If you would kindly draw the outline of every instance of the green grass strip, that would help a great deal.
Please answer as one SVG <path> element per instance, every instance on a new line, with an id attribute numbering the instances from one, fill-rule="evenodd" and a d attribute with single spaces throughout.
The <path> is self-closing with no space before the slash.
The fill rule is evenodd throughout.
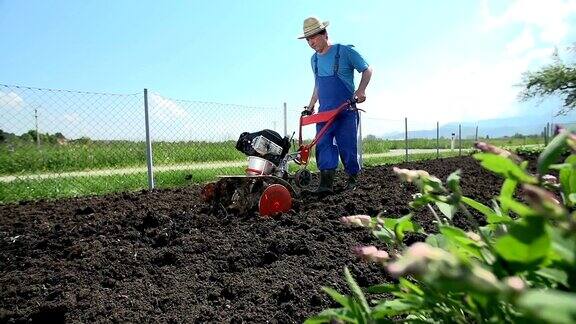
<path id="1" fill-rule="evenodd" d="M 18 179 L 8 183 L 3 183 L 0 187 L 0 203 L 9 203 L 45 199 L 52 199 L 96 195 L 119 192 L 137 191 L 148 188 L 146 172 L 129 174 L 54 178 L 22 180 Z M 203 183 L 215 180 L 218 175 L 242 175 L 245 167 L 225 167 L 221 168 L 194 170 L 183 170 L 159 172 L 155 172 L 155 180 L 156 188 L 171 188 L 180 187 L 197 183 Z M 393 156 L 391 157 L 370 157 L 364 159 L 364 166 L 369 167 L 381 165 L 403 163 L 406 156 Z M 427 160 L 436 158 L 436 153 L 425 153 L 423 154 L 413 154 L 409 155 L 409 161 Z M 449 157 L 458 156 L 458 150 L 452 152 L 441 152 L 440 157 Z M 290 164 L 290 171 L 295 172 L 299 167 L 294 164 Z M 311 163 L 309 167 L 310 171 L 317 171 L 315 164 Z"/>

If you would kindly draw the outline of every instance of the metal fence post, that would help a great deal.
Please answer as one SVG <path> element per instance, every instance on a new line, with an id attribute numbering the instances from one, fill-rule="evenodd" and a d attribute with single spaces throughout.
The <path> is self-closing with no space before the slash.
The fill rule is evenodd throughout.
<path id="1" fill-rule="evenodd" d="M 41 145 L 40 142 L 40 138 L 38 122 L 38 107 L 35 107 L 34 110 L 35 125 L 36 137 L 36 145 L 38 150 L 39 150 Z"/>
<path id="2" fill-rule="evenodd" d="M 438 160 L 439 156 L 439 122 L 437 121 L 436 143 L 436 154 L 437 152 L 436 157 Z"/>
<path id="3" fill-rule="evenodd" d="M 405 161 L 408 162 L 408 130 L 407 121 L 407 117 L 405 117 Z"/>
<path id="4" fill-rule="evenodd" d="M 462 153 L 461 136 L 461 124 L 459 124 L 459 132 L 458 136 L 459 150 L 459 155 L 460 157 Z"/>
<path id="5" fill-rule="evenodd" d="M 475 136 L 475 142 L 479 141 L 478 140 L 478 125 L 476 125 Z"/>
<path id="6" fill-rule="evenodd" d="M 361 168 L 363 165 L 363 150 L 362 131 L 361 117 L 361 113 L 359 110 L 357 114 L 358 118 L 358 125 L 357 144 L 357 154 L 358 162 Z"/>
<path id="7" fill-rule="evenodd" d="M 287 106 L 286 102 L 283 103 L 283 107 L 284 125 L 284 136 L 287 136 Z"/>
<path id="8" fill-rule="evenodd" d="M 144 98 L 145 120 L 146 142 L 146 156 L 147 160 L 148 182 L 148 186 L 150 190 L 153 190 L 155 186 L 154 182 L 153 165 L 153 158 L 151 141 L 150 136 L 149 116 L 148 101 L 148 93 L 147 89 L 144 89 Z"/>

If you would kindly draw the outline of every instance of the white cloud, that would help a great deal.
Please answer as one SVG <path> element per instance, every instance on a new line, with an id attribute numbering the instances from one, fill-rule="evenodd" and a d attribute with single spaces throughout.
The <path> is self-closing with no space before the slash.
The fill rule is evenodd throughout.
<path id="1" fill-rule="evenodd" d="M 159 119 L 165 122 L 173 122 L 179 119 L 188 117 L 187 111 L 180 105 L 176 102 L 170 99 L 164 98 L 157 94 L 151 94 L 149 98 L 150 100 L 150 109 L 154 117 Z"/>
<path id="2" fill-rule="evenodd" d="M 381 134 L 393 130 L 404 130 L 404 117 L 408 117 L 409 129 L 434 129 L 437 120 L 442 124 L 449 122 L 468 121 L 516 116 L 520 114 L 518 96 L 521 89 L 518 85 L 521 81 L 524 72 L 537 66 L 549 62 L 555 45 L 564 40 L 571 28 L 569 21 L 576 12 L 576 1 L 562 1 L 558 0 L 542 1 L 514 1 L 500 14 L 491 13 L 488 0 L 482 0 L 481 21 L 479 26 L 462 26 L 463 29 L 470 30 L 465 39 L 491 39 L 490 43 L 476 42 L 469 52 L 460 51 L 458 47 L 450 48 L 435 47 L 419 49 L 423 55 L 413 57 L 411 67 L 400 67 L 394 71 L 385 71 L 388 85 L 371 84 L 368 90 L 368 101 L 364 104 L 366 111 L 363 134 Z M 466 43 L 464 39 L 450 37 L 452 44 Z"/>
<path id="3" fill-rule="evenodd" d="M 0 91 L 0 109 L 19 109 L 23 106 L 24 102 L 24 100 L 17 93 L 13 92 L 4 92 Z"/>
<path id="4" fill-rule="evenodd" d="M 424 77 L 416 75 L 405 75 L 406 79 L 413 80 L 408 86 L 403 82 L 388 88 L 385 93 L 377 94 L 370 100 L 374 103 L 367 103 L 368 111 L 367 118 L 377 118 L 384 116 L 393 120 L 401 120 L 405 116 L 413 123 L 435 125 L 436 121 L 443 123 L 455 121 L 476 120 L 500 117 L 506 114 L 510 115 L 515 112 L 509 109 L 514 104 L 518 90 L 513 87 L 519 82 L 518 78 L 525 69 L 526 63 L 522 61 L 505 60 L 495 64 L 477 61 L 469 61 L 446 68 L 441 67 L 434 70 Z"/>
<path id="5" fill-rule="evenodd" d="M 528 26 L 533 26 L 538 33 L 538 40 L 555 45 L 561 42 L 567 34 L 570 26 L 569 19 L 576 11 L 576 1 L 570 0 L 549 0 L 545 1 L 539 0 L 517 0 L 512 3 L 503 14 L 498 15 L 491 12 L 488 0 L 482 0 L 482 13 L 484 20 L 484 29 L 490 31 L 508 26 L 515 23 L 519 23 Z"/>

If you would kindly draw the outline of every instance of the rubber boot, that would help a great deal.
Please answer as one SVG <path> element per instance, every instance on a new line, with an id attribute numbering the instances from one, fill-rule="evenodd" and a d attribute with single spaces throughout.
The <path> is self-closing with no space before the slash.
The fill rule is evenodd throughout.
<path id="1" fill-rule="evenodd" d="M 358 176 L 357 174 L 355 175 L 348 175 L 348 177 L 346 185 L 344 189 L 346 191 L 352 190 L 356 189 L 357 185 L 357 180 Z"/>
<path id="2" fill-rule="evenodd" d="M 317 189 L 313 191 L 310 192 L 313 194 L 319 195 L 322 194 L 329 194 L 333 193 L 333 185 L 336 172 L 336 170 L 323 170 L 321 171 L 320 172 L 320 181 L 319 185 Z"/>

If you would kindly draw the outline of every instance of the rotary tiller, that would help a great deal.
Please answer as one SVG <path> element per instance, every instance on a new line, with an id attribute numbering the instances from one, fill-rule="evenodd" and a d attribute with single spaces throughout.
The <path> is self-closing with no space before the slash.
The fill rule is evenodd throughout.
<path id="1" fill-rule="evenodd" d="M 218 181 L 206 185 L 201 192 L 201 196 L 204 201 L 212 204 L 213 211 L 223 208 L 228 212 L 242 214 L 256 209 L 263 218 L 291 210 L 293 197 L 298 197 L 302 189 L 308 187 L 311 181 L 311 173 L 307 168 L 311 149 L 323 135 L 341 112 L 352 107 L 355 101 L 349 100 L 333 110 L 300 117 L 298 148 L 295 152 L 289 153 L 291 145 L 288 137 L 282 138 L 276 131 L 266 130 L 254 133 L 241 133 L 235 148 L 247 155 L 248 163 L 245 175 L 229 176 L 220 176 Z M 318 123 L 326 123 L 309 144 L 303 144 L 302 131 L 303 126 Z M 288 164 L 293 161 L 301 167 L 292 175 L 288 170 Z"/>

